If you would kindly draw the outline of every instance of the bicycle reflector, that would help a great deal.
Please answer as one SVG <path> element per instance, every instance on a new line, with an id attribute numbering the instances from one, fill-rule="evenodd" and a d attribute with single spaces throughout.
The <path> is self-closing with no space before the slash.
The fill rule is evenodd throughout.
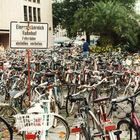
<path id="1" fill-rule="evenodd" d="M 71 133 L 76 133 L 81 131 L 81 128 L 76 127 L 71 129 Z"/>
<path id="2" fill-rule="evenodd" d="M 25 135 L 25 139 L 27 140 L 31 140 L 29 139 L 35 140 L 36 138 L 36 134 L 29 133 Z"/>
<path id="3" fill-rule="evenodd" d="M 59 138 L 64 138 L 65 136 L 65 132 L 62 131 L 57 134 L 59 134 Z"/>
<path id="4" fill-rule="evenodd" d="M 114 130 L 116 130 L 116 125 L 112 125 L 114 124 L 107 126 L 104 127 L 104 129 L 108 132 Z"/>

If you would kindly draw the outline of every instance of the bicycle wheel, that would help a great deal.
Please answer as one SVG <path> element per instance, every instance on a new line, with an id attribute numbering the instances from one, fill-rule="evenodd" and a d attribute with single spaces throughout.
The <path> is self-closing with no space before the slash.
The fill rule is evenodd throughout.
<path id="1" fill-rule="evenodd" d="M 96 127 L 94 119 L 92 113 L 91 115 L 91 111 L 87 112 L 84 112 L 86 111 L 80 109 L 81 112 L 79 114 L 77 120 L 78 118 L 78 122 L 80 122 L 80 129 L 79 136 L 79 140 L 94 140 L 95 138 L 94 135 L 95 132 L 97 132 L 97 127 Z M 96 139 L 96 140 L 100 140 L 98 139 Z"/>
<path id="2" fill-rule="evenodd" d="M 132 140 L 138 140 L 138 134 L 135 128 L 129 121 L 125 120 L 120 120 L 122 121 L 119 121 L 117 125 L 117 129 L 118 129 L 122 131 L 122 133 L 118 136 L 117 137 L 118 140 L 125 140 L 123 139 Z"/>
<path id="3" fill-rule="evenodd" d="M 1 116 L 8 121 L 8 125 L 9 123 L 12 127 L 15 122 L 15 120 L 13 116 L 14 115 L 16 115 L 18 111 L 16 109 L 9 105 L 4 105 L 6 106 L 3 105 L 1 106 L 0 107 L 0 116 Z"/>
<path id="4" fill-rule="evenodd" d="M 52 127 L 48 130 L 47 140 L 68 140 L 69 139 L 70 131 L 69 127 L 66 121 L 60 116 L 54 115 L 54 123 Z"/>
<path id="5" fill-rule="evenodd" d="M 70 130 L 66 121 L 60 116 L 54 115 L 54 121 L 53 125 L 50 129 L 46 131 L 46 138 L 43 140 L 67 140 L 69 139 L 70 131 Z M 30 132 L 29 136 L 30 134 L 35 135 L 36 139 L 35 137 L 35 140 L 40 140 L 40 136 L 36 134 L 38 133 L 39 135 L 40 132 L 39 133 L 38 132 Z M 26 140 L 25 132 L 23 132 L 20 137 L 21 138 L 16 140 Z"/>
<path id="6" fill-rule="evenodd" d="M 81 127 L 81 133 L 80 131 L 79 135 L 80 133 L 79 140 L 92 140 L 94 139 L 90 139 L 86 128 L 85 127 Z"/>
<path id="7" fill-rule="evenodd" d="M 139 112 L 140 104 L 140 96 L 137 96 L 136 99 L 135 104 L 135 108 L 136 112 Z"/>
<path id="8" fill-rule="evenodd" d="M 0 140 L 12 140 L 13 138 L 13 133 L 12 129 L 8 123 L 6 122 L 4 118 L 0 117 Z"/>
<path id="9" fill-rule="evenodd" d="M 73 110 L 74 110 L 75 103 L 70 101 L 68 98 L 67 96 L 66 103 L 66 112 L 68 117 L 70 114 L 73 114 Z"/>
<path id="10" fill-rule="evenodd" d="M 78 88 L 75 86 L 70 86 L 68 90 L 67 96 L 66 99 L 66 113 L 68 117 L 69 115 L 74 113 L 76 109 L 77 110 L 76 106 L 77 107 L 79 106 L 75 104 L 77 104 L 77 102 L 71 102 L 70 99 L 72 98 L 69 96 L 77 92 L 76 89 Z"/>
<path id="11" fill-rule="evenodd" d="M 89 129 L 87 131 L 89 132 L 90 130 L 90 139 L 93 140 L 106 140 L 102 137 L 103 131 L 102 129 L 99 125 L 101 124 L 97 124 L 96 120 L 97 122 L 98 120 L 95 114 L 96 113 L 94 113 L 91 111 L 89 111 L 87 121 L 87 127 L 85 127 Z"/>
<path id="12" fill-rule="evenodd" d="M 64 105 L 64 94 L 62 90 L 62 87 L 54 87 L 54 92 L 53 93 L 56 103 L 60 110 Z"/>
<path id="13" fill-rule="evenodd" d="M 112 114 L 114 118 L 121 119 L 121 120 L 125 118 L 128 112 L 131 112 L 131 109 L 128 103 L 126 102 L 128 101 L 125 101 L 121 103 L 118 103 L 116 107 L 117 107 L 116 111 L 111 112 L 114 114 Z"/>

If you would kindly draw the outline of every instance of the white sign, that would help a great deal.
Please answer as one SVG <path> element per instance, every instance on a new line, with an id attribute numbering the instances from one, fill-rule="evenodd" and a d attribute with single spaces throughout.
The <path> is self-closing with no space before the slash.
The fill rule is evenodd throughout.
<path id="1" fill-rule="evenodd" d="M 48 45 L 48 24 L 46 23 L 36 23 L 20 22 L 11 22 L 10 25 L 10 47 L 16 49 L 29 49 L 27 48 L 34 49 L 46 49 Z"/>

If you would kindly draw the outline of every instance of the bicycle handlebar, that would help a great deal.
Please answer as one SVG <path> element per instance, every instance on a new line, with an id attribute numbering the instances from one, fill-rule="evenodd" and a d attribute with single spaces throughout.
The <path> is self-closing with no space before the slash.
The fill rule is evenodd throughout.
<path id="1" fill-rule="evenodd" d="M 139 90 L 135 92 L 134 95 L 128 97 L 122 98 L 120 98 L 112 99 L 111 103 L 120 103 L 125 101 L 131 98 L 136 97 L 140 94 L 140 90 Z"/>
<path id="2" fill-rule="evenodd" d="M 48 85 L 48 82 L 45 82 L 40 84 L 39 83 L 38 88 L 40 85 L 40 87 Z"/>
<path id="3" fill-rule="evenodd" d="M 97 86 L 101 84 L 105 81 L 107 81 L 107 78 L 105 78 L 103 79 L 96 84 L 90 85 L 92 86 L 88 85 L 82 85 L 77 88 L 92 88 L 90 89 L 94 88 L 98 87 Z"/>

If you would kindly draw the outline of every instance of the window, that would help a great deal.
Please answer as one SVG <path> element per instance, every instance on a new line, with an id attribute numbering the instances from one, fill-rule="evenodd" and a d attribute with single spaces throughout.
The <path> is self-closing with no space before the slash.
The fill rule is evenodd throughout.
<path id="1" fill-rule="evenodd" d="M 37 3 L 40 3 L 40 0 L 37 0 Z"/>
<path id="2" fill-rule="evenodd" d="M 24 6 L 24 21 L 28 21 L 27 10 L 27 6 Z"/>
<path id="3" fill-rule="evenodd" d="M 31 0 L 27 0 L 30 1 L 31 3 Z"/>
<path id="4" fill-rule="evenodd" d="M 38 22 L 41 22 L 40 12 L 40 8 L 37 8 L 38 16 Z"/>
<path id="5" fill-rule="evenodd" d="M 37 21 L 36 14 L 36 9 L 37 8 L 33 7 L 33 21 L 36 22 Z"/>
<path id="6" fill-rule="evenodd" d="M 32 7 L 29 7 L 29 21 L 32 21 Z"/>
<path id="7" fill-rule="evenodd" d="M 36 0 L 33 0 L 33 2 L 36 2 Z"/>

